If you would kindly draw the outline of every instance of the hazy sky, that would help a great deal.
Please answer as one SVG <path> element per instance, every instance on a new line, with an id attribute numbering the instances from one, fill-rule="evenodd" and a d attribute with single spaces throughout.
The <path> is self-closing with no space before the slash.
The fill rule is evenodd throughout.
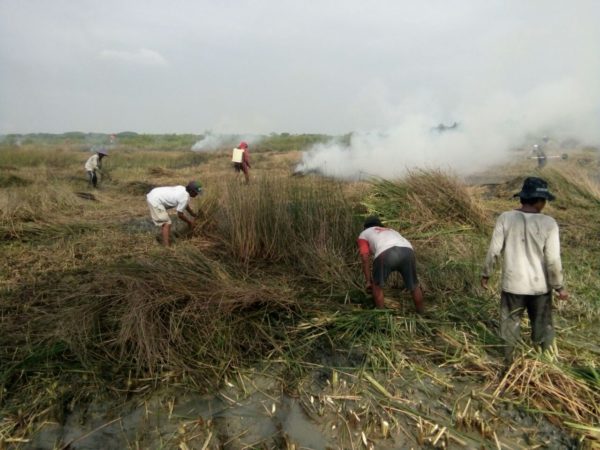
<path id="1" fill-rule="evenodd" d="M 534 132 L 557 126 L 595 139 L 600 119 L 600 1 L 590 0 L 470 0 L 381 0 L 297 1 L 275 0 L 238 1 L 36 0 L 0 0 L 0 133 L 85 131 L 116 132 L 128 130 L 140 132 L 199 133 L 209 130 L 218 133 L 265 133 L 276 132 L 336 134 L 359 130 L 395 130 L 409 122 L 423 127 L 456 120 L 475 122 L 485 116 L 480 127 L 512 129 L 516 123 L 529 125 Z"/>

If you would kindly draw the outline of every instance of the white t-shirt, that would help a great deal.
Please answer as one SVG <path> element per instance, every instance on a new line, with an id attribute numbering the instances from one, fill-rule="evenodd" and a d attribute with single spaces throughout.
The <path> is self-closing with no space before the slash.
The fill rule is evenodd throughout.
<path id="1" fill-rule="evenodd" d="M 503 252 L 502 290 L 510 293 L 524 295 L 538 295 L 548 293 L 552 288 L 557 289 L 562 287 L 563 278 L 560 254 L 559 229 L 557 223 L 552 217 L 539 213 L 527 213 L 516 210 L 501 213 L 497 220 L 485 262 L 482 275 L 489 277 L 493 271 L 495 264 Z"/>
<path id="2" fill-rule="evenodd" d="M 151 190 L 147 195 L 147 199 L 148 203 L 155 207 L 162 207 L 166 210 L 175 207 L 178 212 L 183 212 L 188 204 L 190 196 L 185 187 L 180 185 L 176 186 L 158 187 Z"/>
<path id="3" fill-rule="evenodd" d="M 88 171 L 93 171 L 99 168 L 100 166 L 99 160 L 99 156 L 97 153 L 88 158 L 88 159 L 85 164 L 85 170 Z"/>
<path id="4" fill-rule="evenodd" d="M 370 227 L 361 232 L 358 238 L 360 248 L 362 248 L 360 240 L 368 242 L 369 251 L 373 254 L 374 259 L 384 251 L 392 247 L 402 247 L 413 248 L 409 241 L 396 231 L 392 229 L 383 227 Z"/>

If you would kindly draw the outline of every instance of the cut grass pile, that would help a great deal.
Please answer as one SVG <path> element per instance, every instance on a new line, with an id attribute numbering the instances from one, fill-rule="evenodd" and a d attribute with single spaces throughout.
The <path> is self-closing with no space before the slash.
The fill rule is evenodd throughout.
<path id="1" fill-rule="evenodd" d="M 54 263 L 16 284 L 7 280 L 0 305 L 0 439 L 28 436 L 34 422 L 67 413 L 74 403 L 86 401 L 101 392 L 148 394 L 165 379 L 176 379 L 180 385 L 201 390 L 217 389 L 224 379 L 251 367 L 266 366 L 282 374 L 288 389 L 300 392 L 315 370 L 326 375 L 333 386 L 335 372 L 344 371 L 369 393 L 367 438 L 381 435 L 384 420 L 394 432 L 402 428 L 401 416 L 415 425 L 414 441 L 435 447 L 444 442 L 477 442 L 482 445 L 496 445 L 507 418 L 493 420 L 500 404 L 516 406 L 532 416 L 546 419 L 593 444 L 599 416 L 598 349 L 592 341 L 600 316 L 599 238 L 594 224 L 600 223 L 600 199 L 597 186 L 583 171 L 574 178 L 569 169 L 543 172 L 559 199 L 548 211 L 561 225 L 565 269 L 574 300 L 557 308 L 558 352 L 555 362 L 536 357 L 523 345 L 523 355 L 501 378 L 501 349 L 497 333 L 499 292 L 484 293 L 478 287 L 479 273 L 496 213 L 515 207 L 512 184 L 497 186 L 489 199 L 451 175 L 435 171 L 414 172 L 402 180 L 377 180 L 357 186 L 313 177 L 273 176 L 255 169 L 249 186 L 218 170 L 229 165 L 222 161 L 214 166 L 181 167 L 196 160 L 185 155 L 162 152 L 125 152 L 110 161 L 123 163 L 97 194 L 97 203 L 78 197 L 70 172 L 81 171 L 79 164 L 53 173 L 53 181 L 42 191 L 13 186 L 0 189 L 0 244 L 16 258 L 34 257 Z M 397 276 L 391 280 L 385 294 L 392 311 L 370 311 L 355 245 L 365 216 L 375 213 L 409 239 L 416 249 L 419 276 L 425 288 L 427 316 L 417 318 Z M 154 183 L 139 180 L 147 172 L 176 185 L 199 174 L 207 193 L 193 203 L 200 211 L 197 229 L 170 249 L 161 249 L 148 231 L 129 233 L 118 226 L 126 219 L 147 218 L 144 194 Z M 4 155 L 3 164 L 32 167 L 30 159 Z M 427 409 L 441 398 L 448 406 L 434 414 Z M 486 404 L 487 417 L 473 407 Z M 62 251 L 51 241 L 69 242 Z M 421 403 L 410 397 L 418 389 Z"/>

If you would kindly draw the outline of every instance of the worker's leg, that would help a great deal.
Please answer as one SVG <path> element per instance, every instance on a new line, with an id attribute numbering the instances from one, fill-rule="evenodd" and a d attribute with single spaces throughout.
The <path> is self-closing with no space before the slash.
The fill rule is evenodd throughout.
<path id="1" fill-rule="evenodd" d="M 248 164 L 242 163 L 242 168 L 244 175 L 246 183 L 249 183 L 250 180 L 249 175 L 249 169 L 247 165 Z"/>
<path id="2" fill-rule="evenodd" d="M 502 291 L 501 296 L 500 325 L 500 333 L 501 337 L 504 341 L 504 348 L 505 362 L 507 365 L 512 363 L 514 348 L 520 337 L 520 322 L 525 306 L 525 300 L 523 295 L 512 294 Z"/>
<path id="3" fill-rule="evenodd" d="M 153 223 L 157 226 L 161 227 L 161 233 L 162 241 L 163 245 L 168 246 L 170 245 L 170 235 L 171 221 L 169 216 L 166 210 L 161 206 L 155 206 L 148 202 L 148 205 Z"/>
<path id="4" fill-rule="evenodd" d="M 424 314 L 423 293 L 420 285 L 418 285 L 411 293 L 415 306 L 415 308 L 418 314 Z"/>
<path id="5" fill-rule="evenodd" d="M 372 292 L 375 308 L 381 309 L 385 307 L 384 300 L 383 287 L 388 277 L 391 272 L 389 267 L 386 262 L 386 253 L 390 250 L 386 250 L 373 261 L 372 276 Z"/>
<path id="6" fill-rule="evenodd" d="M 163 245 L 166 247 L 170 246 L 170 233 L 171 223 L 166 223 L 164 224 L 163 224 L 161 229 L 162 239 Z"/>
<path id="7" fill-rule="evenodd" d="M 372 288 L 372 293 L 375 306 L 378 309 L 382 309 L 385 307 L 383 291 L 382 287 L 379 286 L 373 283 Z"/>
<path id="8" fill-rule="evenodd" d="M 528 296 L 527 303 L 527 310 L 531 326 L 531 337 L 533 345 L 541 348 L 542 352 L 551 349 L 555 334 L 552 321 L 552 292 L 546 294 L 533 296 Z"/>
<path id="9" fill-rule="evenodd" d="M 394 251 L 397 256 L 397 261 L 395 264 L 402 276 L 406 288 L 410 291 L 417 313 L 422 314 L 424 310 L 423 293 L 417 277 L 416 266 L 416 259 L 413 249 L 406 247 L 395 247 Z"/>

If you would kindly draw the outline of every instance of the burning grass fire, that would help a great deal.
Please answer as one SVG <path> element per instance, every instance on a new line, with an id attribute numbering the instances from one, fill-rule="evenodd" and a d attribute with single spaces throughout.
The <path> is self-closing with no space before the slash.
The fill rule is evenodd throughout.
<path id="1" fill-rule="evenodd" d="M 504 371 L 499 326 L 499 295 L 497 279 L 490 280 L 491 292 L 479 288 L 480 272 L 496 215 L 515 206 L 511 196 L 533 169 L 517 163 L 480 176 L 496 179 L 501 169 L 505 181 L 472 185 L 442 171 L 414 171 L 397 180 L 338 181 L 315 176 L 291 177 L 289 171 L 298 154 L 257 153 L 249 185 L 242 184 L 229 167 L 228 157 L 216 151 L 191 162 L 189 152 L 112 151 L 93 201 L 82 193 L 86 179 L 74 177 L 86 155 L 75 149 L 42 149 L 4 148 L 0 154 L 0 165 L 12 168 L 0 190 L 1 299 L 0 304 L 0 448 L 437 448 L 598 448 L 600 444 L 600 350 L 597 331 L 600 320 L 600 194 L 597 153 L 591 164 L 579 165 L 577 156 L 546 165 L 543 174 L 558 199 L 548 208 L 560 225 L 563 262 L 571 300 L 555 303 L 556 345 L 552 353 L 539 354 L 523 341 L 513 364 Z M 376 214 L 411 241 L 418 256 L 419 276 L 425 292 L 426 315 L 416 316 L 400 277 L 392 276 L 384 310 L 373 310 L 364 286 L 355 242 L 365 216 Z M 176 227 L 173 247 L 163 248 L 156 240 L 143 195 L 154 186 L 172 185 L 200 178 L 206 192 L 191 204 L 199 213 L 192 233 Z M 43 155 L 43 165 L 32 162 Z"/>

